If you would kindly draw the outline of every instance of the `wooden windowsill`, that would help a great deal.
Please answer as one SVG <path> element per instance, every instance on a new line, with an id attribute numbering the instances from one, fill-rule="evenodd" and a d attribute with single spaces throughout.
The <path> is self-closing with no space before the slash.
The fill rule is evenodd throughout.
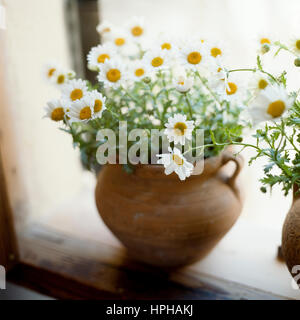
<path id="1" fill-rule="evenodd" d="M 139 264 L 129 259 L 125 251 L 121 246 L 116 247 L 96 241 L 85 240 L 76 238 L 39 225 L 34 225 L 22 233 L 19 238 L 20 242 L 21 263 L 9 273 L 9 280 L 40 292 L 47 295 L 62 299 L 285 299 L 279 296 L 248 287 L 231 281 L 226 281 L 200 272 L 194 267 L 189 267 L 168 272 Z"/>
<path id="2" fill-rule="evenodd" d="M 10 275 L 13 280 L 41 292 L 58 298 L 123 299 L 265 299 L 300 299 L 300 290 L 294 290 L 291 285 L 291 277 L 284 263 L 276 259 L 278 237 L 280 233 L 280 228 L 267 228 L 251 222 L 244 213 L 232 229 L 209 255 L 201 261 L 185 268 L 167 272 L 134 262 L 127 256 L 127 252 L 102 222 L 96 209 L 94 201 L 93 184 L 89 183 L 78 195 L 33 222 L 29 221 L 28 226 L 18 235 L 21 263 Z"/>

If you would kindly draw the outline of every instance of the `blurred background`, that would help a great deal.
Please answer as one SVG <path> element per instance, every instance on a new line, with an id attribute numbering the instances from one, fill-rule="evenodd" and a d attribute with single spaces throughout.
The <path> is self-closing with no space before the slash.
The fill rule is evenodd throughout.
<path id="1" fill-rule="evenodd" d="M 91 74 L 85 69 L 86 55 L 91 47 L 101 42 L 95 28 L 99 22 L 105 19 L 117 25 L 122 25 L 132 16 L 144 16 L 149 23 L 149 33 L 169 32 L 175 36 L 188 37 L 196 34 L 204 38 L 222 41 L 230 53 L 227 64 L 233 68 L 255 65 L 258 36 L 266 35 L 287 42 L 300 32 L 300 21 L 296 14 L 300 12 L 300 0 L 294 0 L 151 0 L 16 0 L 0 0 L 0 5 L 5 8 L 6 18 L 5 29 L 0 29 L 0 141 L 11 202 L 19 227 L 32 221 L 40 221 L 67 232 L 75 232 L 85 237 L 97 237 L 99 220 L 94 205 L 93 192 L 95 177 L 81 168 L 78 151 L 73 149 L 71 138 L 57 128 L 55 124 L 43 118 L 44 112 L 43 108 L 48 100 L 59 96 L 59 92 L 48 83 L 43 74 L 45 64 L 50 61 L 57 61 L 69 68 L 75 69 L 78 75 L 90 78 Z M 274 258 L 280 241 L 280 230 L 291 201 L 291 197 L 284 197 L 279 189 L 274 189 L 272 196 L 262 194 L 259 190 L 260 185 L 258 181 L 262 173 L 263 162 L 258 162 L 250 168 L 245 167 L 243 175 L 246 197 L 246 202 L 240 223 L 253 230 L 252 236 L 274 244 L 270 257 Z M 274 67 L 280 69 L 289 58 L 283 55 L 278 57 Z M 291 75 L 289 86 L 293 88 L 299 81 L 300 75 L 296 73 Z M 268 245 L 262 242 L 260 246 L 263 254 Z M 114 241 L 106 230 L 109 241 Z M 248 152 L 243 155 L 248 158 L 252 153 Z M 243 238 L 243 230 L 239 235 Z"/>

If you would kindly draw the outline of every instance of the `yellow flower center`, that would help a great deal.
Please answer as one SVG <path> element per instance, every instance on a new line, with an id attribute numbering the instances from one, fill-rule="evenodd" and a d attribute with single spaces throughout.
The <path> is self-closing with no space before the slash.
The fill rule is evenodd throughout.
<path id="1" fill-rule="evenodd" d="M 161 57 L 156 57 L 152 59 L 151 63 L 153 67 L 158 67 L 162 65 L 164 61 Z"/>
<path id="2" fill-rule="evenodd" d="M 285 104 L 282 100 L 278 100 L 269 104 L 267 111 L 267 113 L 271 115 L 274 118 L 276 118 L 282 115 L 285 109 Z"/>
<path id="3" fill-rule="evenodd" d="M 63 84 L 65 81 L 65 76 L 63 75 L 59 75 L 57 78 L 57 83 L 59 84 Z"/>
<path id="4" fill-rule="evenodd" d="M 70 94 L 70 99 L 73 101 L 80 99 L 83 97 L 83 91 L 80 89 L 74 89 Z"/>
<path id="5" fill-rule="evenodd" d="M 178 84 L 183 86 L 184 85 L 184 81 L 179 81 Z"/>
<path id="6" fill-rule="evenodd" d="M 102 106 L 103 104 L 101 100 L 97 99 L 96 101 L 95 99 L 94 108 L 94 112 L 97 113 L 101 111 L 102 110 Z"/>
<path id="7" fill-rule="evenodd" d="M 103 32 L 106 33 L 111 31 L 112 30 L 108 27 L 107 27 L 103 29 Z"/>
<path id="8" fill-rule="evenodd" d="M 80 114 L 79 116 L 80 120 L 85 120 L 90 119 L 92 114 L 91 112 L 91 108 L 88 106 L 84 107 L 82 110 L 81 108 Z"/>
<path id="9" fill-rule="evenodd" d="M 187 58 L 188 62 L 191 64 L 199 64 L 202 58 L 201 54 L 198 52 L 197 51 L 189 53 L 188 57 Z"/>
<path id="10" fill-rule="evenodd" d="M 265 44 L 269 44 L 272 42 L 267 38 L 261 38 L 260 42 L 262 45 Z"/>
<path id="11" fill-rule="evenodd" d="M 97 59 L 98 63 L 104 63 L 106 59 L 110 59 L 110 56 L 107 54 L 102 54 L 100 55 L 99 55 Z"/>
<path id="12" fill-rule="evenodd" d="M 174 127 L 176 134 L 181 136 L 184 135 L 186 128 L 187 130 L 187 125 L 183 122 L 177 122 L 174 126 Z"/>
<path id="13" fill-rule="evenodd" d="M 172 47 L 170 43 L 164 43 L 161 45 L 161 49 L 163 49 L 170 50 Z"/>
<path id="14" fill-rule="evenodd" d="M 61 107 L 57 107 L 59 108 L 55 108 L 52 112 L 51 115 L 51 119 L 54 121 L 60 121 L 64 119 L 64 117 L 65 113 L 63 108 Z"/>
<path id="15" fill-rule="evenodd" d="M 238 89 L 238 88 L 236 84 L 232 82 L 228 82 L 228 87 L 230 88 L 226 88 L 226 91 L 227 95 L 232 95 L 236 93 Z"/>
<path id="16" fill-rule="evenodd" d="M 52 77 L 52 76 L 54 73 L 56 69 L 54 68 L 50 68 L 52 69 L 49 69 L 48 73 L 48 77 Z"/>
<path id="17" fill-rule="evenodd" d="M 125 44 L 125 39 L 123 38 L 117 38 L 115 39 L 115 43 L 117 46 L 121 46 Z"/>
<path id="18" fill-rule="evenodd" d="M 300 49 L 300 40 L 297 40 L 295 44 L 296 47 L 299 51 Z"/>
<path id="19" fill-rule="evenodd" d="M 136 37 L 141 36 L 143 33 L 143 28 L 140 27 L 140 26 L 136 26 L 132 28 L 131 31 L 132 35 Z"/>
<path id="20" fill-rule="evenodd" d="M 184 161 L 181 157 L 175 154 L 173 154 L 172 158 L 175 163 L 176 164 L 180 166 L 183 165 Z"/>
<path id="21" fill-rule="evenodd" d="M 260 79 L 258 83 L 258 88 L 261 90 L 265 89 L 268 85 L 268 82 L 264 79 Z"/>
<path id="22" fill-rule="evenodd" d="M 143 76 L 145 72 L 144 73 L 144 69 L 140 68 L 138 69 L 136 69 L 135 72 L 135 76 L 139 77 Z"/>
<path id="23" fill-rule="evenodd" d="M 215 57 L 215 59 L 218 55 L 222 55 L 222 53 L 221 49 L 214 47 L 216 48 L 212 48 L 211 51 L 211 56 Z"/>
<path id="24" fill-rule="evenodd" d="M 118 82 L 116 81 L 120 80 L 121 76 L 121 72 L 117 69 L 110 69 L 107 73 L 106 75 L 107 79 L 111 82 Z"/>

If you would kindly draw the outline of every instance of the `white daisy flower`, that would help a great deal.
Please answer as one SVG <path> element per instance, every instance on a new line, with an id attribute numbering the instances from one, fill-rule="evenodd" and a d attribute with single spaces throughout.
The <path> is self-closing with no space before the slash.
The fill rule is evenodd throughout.
<path id="1" fill-rule="evenodd" d="M 257 40 L 259 44 L 260 46 L 261 44 L 261 46 L 266 44 L 270 45 L 272 44 L 272 40 L 270 36 L 270 35 L 265 34 L 263 35 L 259 35 L 257 36 Z"/>
<path id="2" fill-rule="evenodd" d="M 103 82 L 105 87 L 111 87 L 115 89 L 119 87 L 125 81 L 126 81 L 128 76 L 123 63 L 122 62 L 118 60 L 110 59 L 111 60 L 107 60 L 101 65 L 100 69 L 100 73 L 98 75 L 98 81 Z"/>
<path id="3" fill-rule="evenodd" d="M 226 53 L 225 45 L 219 42 L 212 42 L 206 41 L 205 44 L 207 51 L 210 56 L 211 57 L 215 59 L 221 59 L 225 57 L 223 56 L 227 54 Z"/>
<path id="4" fill-rule="evenodd" d="M 174 116 L 169 118 L 167 123 L 165 125 L 166 128 L 164 132 L 166 134 L 169 141 L 174 143 L 175 144 L 179 143 L 183 145 L 185 144 L 185 139 L 190 140 L 192 139 L 192 132 L 194 128 L 194 121 L 187 121 L 186 119 L 186 115 L 179 114 L 175 114 Z"/>
<path id="5" fill-rule="evenodd" d="M 255 72 L 257 73 L 254 73 L 249 83 L 249 88 L 257 92 L 265 89 L 270 83 L 268 77 L 264 74 L 259 72 Z"/>
<path id="6" fill-rule="evenodd" d="M 66 70 L 66 69 L 59 66 L 60 65 L 48 64 L 46 68 L 47 76 L 47 77 L 50 81 L 58 86 L 62 86 L 68 82 L 70 80 L 74 79 L 76 75 L 76 73 L 72 70 Z"/>
<path id="7" fill-rule="evenodd" d="M 194 41 L 194 43 L 192 42 L 188 43 L 184 46 L 182 48 L 179 52 L 179 62 L 185 67 L 189 69 L 195 70 L 195 71 L 199 69 L 200 66 L 207 66 L 208 61 L 208 57 L 207 52 L 203 44 L 202 45 L 200 41 Z"/>
<path id="8" fill-rule="evenodd" d="M 85 96 L 85 97 L 72 103 L 70 109 L 68 113 L 70 123 L 77 122 L 86 122 L 92 119 L 93 117 L 94 103 L 95 103 L 94 99 L 91 98 L 91 96 Z"/>
<path id="9" fill-rule="evenodd" d="M 76 75 L 76 72 L 72 70 L 68 70 L 67 72 L 67 76 L 68 80 L 71 80 L 75 79 Z"/>
<path id="10" fill-rule="evenodd" d="M 60 121 L 64 120 L 66 114 L 66 110 L 64 104 L 61 100 L 56 99 L 48 102 L 47 101 L 47 105 L 45 108 L 46 113 L 45 117 L 49 118 L 54 121 Z"/>
<path id="11" fill-rule="evenodd" d="M 134 81 L 139 81 L 144 78 L 148 76 L 149 76 L 149 68 L 145 65 L 144 61 L 140 60 L 136 60 L 130 64 L 129 69 L 129 77 Z"/>
<path id="12" fill-rule="evenodd" d="M 240 91 L 240 85 L 236 82 L 230 81 L 229 80 L 225 89 L 224 98 L 225 100 L 230 101 L 237 99 L 238 99 L 238 95 Z"/>
<path id="13" fill-rule="evenodd" d="M 187 92 L 192 88 L 193 84 L 193 79 L 191 78 L 187 78 L 186 75 L 179 75 L 179 76 L 174 78 L 173 83 L 174 86 L 176 90 L 182 93 L 186 93 Z"/>
<path id="14" fill-rule="evenodd" d="M 133 17 L 127 24 L 127 26 L 128 32 L 133 40 L 139 42 L 145 35 L 146 30 L 145 25 L 144 18 L 142 17 Z"/>
<path id="15" fill-rule="evenodd" d="M 65 70 L 61 69 L 56 69 L 53 74 L 51 78 L 51 82 L 52 80 L 56 85 L 61 86 L 65 85 L 68 81 L 69 80 L 67 74 Z"/>
<path id="16" fill-rule="evenodd" d="M 269 51 L 271 46 L 273 42 L 271 36 L 266 33 L 260 35 L 258 35 L 256 40 L 259 45 L 259 51 L 264 54 L 265 53 Z"/>
<path id="17" fill-rule="evenodd" d="M 219 89 L 220 90 L 219 92 L 223 100 L 225 100 L 229 102 L 242 102 L 245 96 L 245 87 L 243 82 L 241 78 L 236 74 L 230 74 L 228 78 L 223 81 L 221 80 L 220 84 L 222 81 L 223 83 L 223 90 Z"/>
<path id="18" fill-rule="evenodd" d="M 92 70 L 99 70 L 100 66 L 107 60 L 111 59 L 116 53 L 114 48 L 113 47 L 110 43 L 106 43 L 106 44 L 97 46 L 92 48 L 89 53 L 87 57 L 88 63 L 89 68 Z"/>
<path id="19" fill-rule="evenodd" d="M 192 174 L 194 168 L 192 163 L 188 162 L 184 156 L 182 154 L 179 149 L 175 148 L 173 150 L 169 147 L 168 149 L 170 153 L 164 154 L 158 154 L 157 157 L 161 158 L 156 162 L 159 164 L 163 164 L 165 169 L 165 174 L 168 175 L 174 172 L 179 176 L 180 180 L 184 180 Z"/>
<path id="20" fill-rule="evenodd" d="M 178 51 L 178 48 L 177 43 L 172 37 L 166 34 L 160 34 L 158 38 L 159 39 L 155 39 L 155 45 L 160 47 L 162 50 L 166 50 L 170 53 L 174 53 L 175 55 Z"/>
<path id="21" fill-rule="evenodd" d="M 75 79 L 67 82 L 64 86 L 62 90 L 62 95 L 65 100 L 70 101 L 74 101 L 82 99 L 86 94 L 88 90 L 86 83 L 86 82 L 80 79 Z"/>
<path id="22" fill-rule="evenodd" d="M 285 88 L 281 86 L 277 85 L 268 85 L 265 89 L 260 91 L 260 92 L 250 105 L 248 110 L 250 114 L 253 121 L 254 125 L 264 121 L 266 121 L 279 118 L 291 107 L 293 103 L 293 99 L 289 98 L 288 94 Z"/>
<path id="23" fill-rule="evenodd" d="M 93 118 L 101 118 L 103 112 L 106 108 L 105 104 L 106 98 L 105 96 L 104 96 L 96 90 L 92 90 L 94 91 L 88 93 L 88 97 L 93 101 Z"/>
<path id="24" fill-rule="evenodd" d="M 163 70 L 164 69 L 168 67 L 169 60 L 169 56 L 167 50 L 163 50 L 160 48 L 156 48 L 148 51 L 143 58 L 143 63 L 153 71 Z"/>
<path id="25" fill-rule="evenodd" d="M 113 46 L 113 47 L 119 51 L 121 51 L 125 49 L 128 45 L 129 43 L 128 36 L 124 31 L 120 30 L 115 30 L 112 34 L 110 39 Z"/>
<path id="26" fill-rule="evenodd" d="M 296 53 L 300 54 L 300 37 L 293 37 L 291 41 L 290 42 L 290 46 L 292 50 Z"/>
<path id="27" fill-rule="evenodd" d="M 50 62 L 46 64 L 44 72 L 45 76 L 46 79 L 48 80 L 52 80 L 54 78 L 55 74 L 55 72 L 59 69 L 60 69 L 59 65 L 58 64 L 53 62 Z"/>
<path id="28" fill-rule="evenodd" d="M 209 85 L 212 89 L 218 93 L 218 94 L 223 95 L 226 88 L 228 88 L 228 81 L 227 74 L 224 68 L 220 62 L 220 61 L 215 60 L 218 61 L 211 68 L 211 75 L 208 77 Z"/>
<path id="29" fill-rule="evenodd" d="M 97 32 L 102 36 L 106 36 L 111 34 L 113 29 L 113 27 L 111 23 L 105 20 L 103 22 L 99 24 L 96 28 Z"/>
<path id="30" fill-rule="evenodd" d="M 227 74 L 224 66 L 221 62 L 216 60 L 214 64 L 213 65 L 210 70 L 213 75 L 216 79 L 225 82 L 223 81 L 227 81 Z"/>

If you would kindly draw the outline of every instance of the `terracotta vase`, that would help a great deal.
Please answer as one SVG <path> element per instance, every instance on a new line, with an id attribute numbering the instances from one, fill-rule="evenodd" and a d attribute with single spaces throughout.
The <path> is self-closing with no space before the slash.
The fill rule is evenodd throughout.
<path id="1" fill-rule="evenodd" d="M 296 193 L 298 189 L 295 185 L 294 187 L 293 202 L 290 210 L 285 220 L 282 232 L 282 254 L 285 261 L 289 270 L 293 277 L 299 272 L 300 268 L 300 195 Z M 298 282 L 299 288 L 300 286 L 300 282 Z"/>
<path id="2" fill-rule="evenodd" d="M 205 160 L 203 174 L 194 175 L 182 182 L 175 173 L 168 176 L 164 174 L 164 168 L 160 165 L 139 165 L 133 174 L 127 174 L 120 165 L 106 165 L 99 174 L 95 193 L 97 207 L 104 222 L 113 233 L 124 245 L 128 250 L 129 255 L 135 259 L 148 264 L 163 267 L 175 267 L 189 264 L 204 257 L 231 228 L 239 216 L 242 208 L 242 204 L 239 189 L 236 185 L 236 179 L 242 167 L 242 158 L 227 151 L 217 157 Z M 229 176 L 222 167 L 230 161 L 234 161 L 236 165 L 233 175 Z"/>

